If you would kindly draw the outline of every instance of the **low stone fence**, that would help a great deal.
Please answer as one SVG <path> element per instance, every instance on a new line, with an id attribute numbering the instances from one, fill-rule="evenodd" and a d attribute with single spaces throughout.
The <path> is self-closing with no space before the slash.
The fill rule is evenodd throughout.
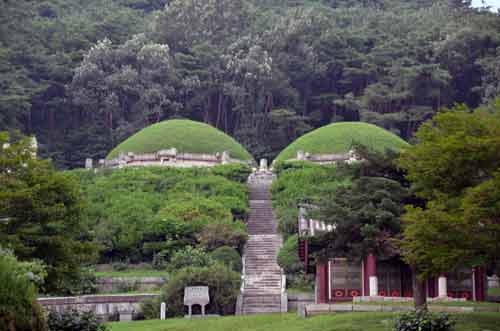
<path id="1" fill-rule="evenodd" d="M 288 309 L 291 310 L 297 310 L 299 306 L 299 305 L 312 304 L 313 304 L 315 300 L 315 296 L 314 293 L 290 293 L 289 291 L 288 296 Z"/>
<path id="2" fill-rule="evenodd" d="M 347 312 L 402 312 L 414 310 L 414 307 L 409 305 L 404 305 L 396 306 L 398 305 L 366 304 L 300 304 L 297 311 L 299 316 L 304 318 L 317 315 L 338 313 Z M 429 311 L 435 312 L 454 313 L 492 312 L 500 312 L 500 308 L 492 306 L 492 307 L 485 306 L 481 307 L 470 307 L 448 306 L 429 305 L 428 307 Z"/>
<path id="3" fill-rule="evenodd" d="M 153 294 L 139 294 L 135 295 L 94 295 L 74 297 L 65 297 L 39 298 L 38 301 L 45 309 L 59 312 L 74 309 L 80 311 L 92 311 L 99 317 L 105 320 L 109 320 L 110 316 L 117 315 L 120 321 L 127 321 L 132 320 L 133 315 L 140 312 L 140 303 L 145 300 L 157 297 L 159 295 Z"/>
<path id="4" fill-rule="evenodd" d="M 165 279 L 161 277 L 102 277 L 97 279 L 97 285 L 99 293 L 116 293 L 132 291 L 148 291 L 157 290 L 166 283 Z"/>

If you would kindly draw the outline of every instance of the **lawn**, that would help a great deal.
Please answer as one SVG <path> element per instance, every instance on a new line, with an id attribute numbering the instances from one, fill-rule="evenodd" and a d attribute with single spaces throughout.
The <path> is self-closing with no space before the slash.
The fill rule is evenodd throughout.
<path id="1" fill-rule="evenodd" d="M 297 151 L 301 150 L 313 154 L 321 154 L 344 153 L 348 152 L 352 147 L 352 143 L 358 143 L 382 152 L 387 148 L 397 150 L 405 147 L 409 145 L 399 137 L 384 129 L 371 124 L 359 122 L 343 122 L 331 124 L 313 131 L 299 138 L 280 153 L 276 159 L 276 162 L 282 162 L 296 157 Z"/>
<path id="2" fill-rule="evenodd" d="M 500 288 L 490 288 L 488 291 L 488 295 L 491 296 L 496 296 L 500 297 Z"/>
<path id="3" fill-rule="evenodd" d="M 132 270 L 116 271 L 96 272 L 95 274 L 97 278 L 112 277 L 132 278 L 149 277 L 166 277 L 168 272 L 164 271 L 141 269 L 130 269 Z"/>
<path id="4" fill-rule="evenodd" d="M 244 316 L 217 318 L 202 320 L 196 319 L 192 320 L 174 319 L 163 321 L 158 320 L 117 323 L 110 323 L 111 331 L 232 331 L 331 331 L 388 331 L 392 330 L 393 319 L 398 315 L 387 313 L 347 313 L 318 316 L 307 319 L 299 319 L 296 314 Z M 474 313 L 466 315 L 456 316 L 458 322 L 455 331 L 500 331 L 500 313 Z"/>
<path id="5" fill-rule="evenodd" d="M 233 158 L 244 160 L 252 160 L 253 158 L 244 147 L 232 138 L 221 131 L 207 124 L 188 120 L 169 120 L 152 125 L 140 131 L 120 144 L 108 155 L 108 159 L 116 158 L 122 152 L 146 153 L 155 152 L 176 147 L 179 152 L 190 153 L 207 153 L 212 154 L 218 152 L 228 151 Z"/>

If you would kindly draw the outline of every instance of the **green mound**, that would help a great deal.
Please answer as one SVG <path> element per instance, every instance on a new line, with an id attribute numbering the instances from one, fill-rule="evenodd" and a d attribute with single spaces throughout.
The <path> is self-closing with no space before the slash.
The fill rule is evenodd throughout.
<path id="1" fill-rule="evenodd" d="M 399 150 L 408 145 L 403 139 L 384 129 L 371 124 L 360 122 L 342 122 L 328 125 L 313 131 L 299 138 L 280 153 L 275 161 L 280 162 L 295 158 L 298 150 L 314 154 L 323 154 L 344 153 L 349 151 L 354 143 L 361 144 L 378 151 L 383 151 L 386 149 Z"/>
<path id="2" fill-rule="evenodd" d="M 115 158 L 121 153 L 133 152 L 134 153 L 148 153 L 166 149 L 175 148 L 180 152 L 193 153 L 207 153 L 212 154 L 218 152 L 228 151 L 233 158 L 244 160 L 252 160 L 252 156 L 246 151 L 244 147 L 237 142 L 232 138 L 221 131 L 207 124 L 188 120 L 169 120 L 152 125 L 140 131 L 123 142 L 110 152 L 107 158 L 111 159 Z"/>

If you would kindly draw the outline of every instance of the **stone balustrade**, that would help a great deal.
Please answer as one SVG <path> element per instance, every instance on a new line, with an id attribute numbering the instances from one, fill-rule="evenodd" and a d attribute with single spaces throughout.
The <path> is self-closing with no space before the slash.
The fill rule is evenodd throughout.
<path id="1" fill-rule="evenodd" d="M 155 294 L 138 294 L 136 295 L 95 295 L 72 297 L 62 297 L 40 298 L 37 301 L 47 310 L 57 311 L 59 312 L 73 309 L 79 311 L 92 311 L 99 317 L 107 321 L 111 315 L 118 314 L 120 321 L 125 321 L 132 320 L 132 316 L 140 311 L 140 303 L 145 300 L 159 296 Z"/>
<path id="2" fill-rule="evenodd" d="M 137 154 L 131 152 L 120 154 L 117 158 L 109 160 L 101 159 L 98 163 L 98 168 L 116 168 L 131 167 L 154 166 L 163 166 L 183 168 L 198 167 L 208 167 L 229 164 L 244 164 L 251 165 L 251 161 L 245 161 L 233 158 L 230 155 L 227 151 L 213 154 L 199 153 L 180 153 L 174 148 L 169 149 L 157 151 L 158 152 Z M 94 163 L 92 159 L 86 159 L 85 166 L 88 169 L 92 169 Z"/>

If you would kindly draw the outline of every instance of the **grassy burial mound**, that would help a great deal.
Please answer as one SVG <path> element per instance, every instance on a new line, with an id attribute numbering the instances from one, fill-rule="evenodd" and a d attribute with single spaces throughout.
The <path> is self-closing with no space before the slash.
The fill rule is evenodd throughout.
<path id="1" fill-rule="evenodd" d="M 384 129 L 371 124 L 360 122 L 342 122 L 328 125 L 313 131 L 299 138 L 280 153 L 276 159 L 276 162 L 281 162 L 295 158 L 299 150 L 313 154 L 325 154 L 344 153 L 349 151 L 353 144 L 361 144 L 378 151 L 383 151 L 386 149 L 399 150 L 408 145 L 403 139 Z"/>
<path id="2" fill-rule="evenodd" d="M 121 153 L 133 152 L 134 153 L 148 153 L 166 149 L 175 148 L 180 152 L 191 153 L 203 153 L 212 154 L 219 152 L 228 151 L 233 158 L 244 160 L 251 160 L 253 159 L 246 149 L 231 137 L 219 130 L 207 124 L 188 120 L 169 120 L 152 125 L 140 131 L 123 142 L 110 152 L 107 158 L 110 159 L 116 158 Z"/>

